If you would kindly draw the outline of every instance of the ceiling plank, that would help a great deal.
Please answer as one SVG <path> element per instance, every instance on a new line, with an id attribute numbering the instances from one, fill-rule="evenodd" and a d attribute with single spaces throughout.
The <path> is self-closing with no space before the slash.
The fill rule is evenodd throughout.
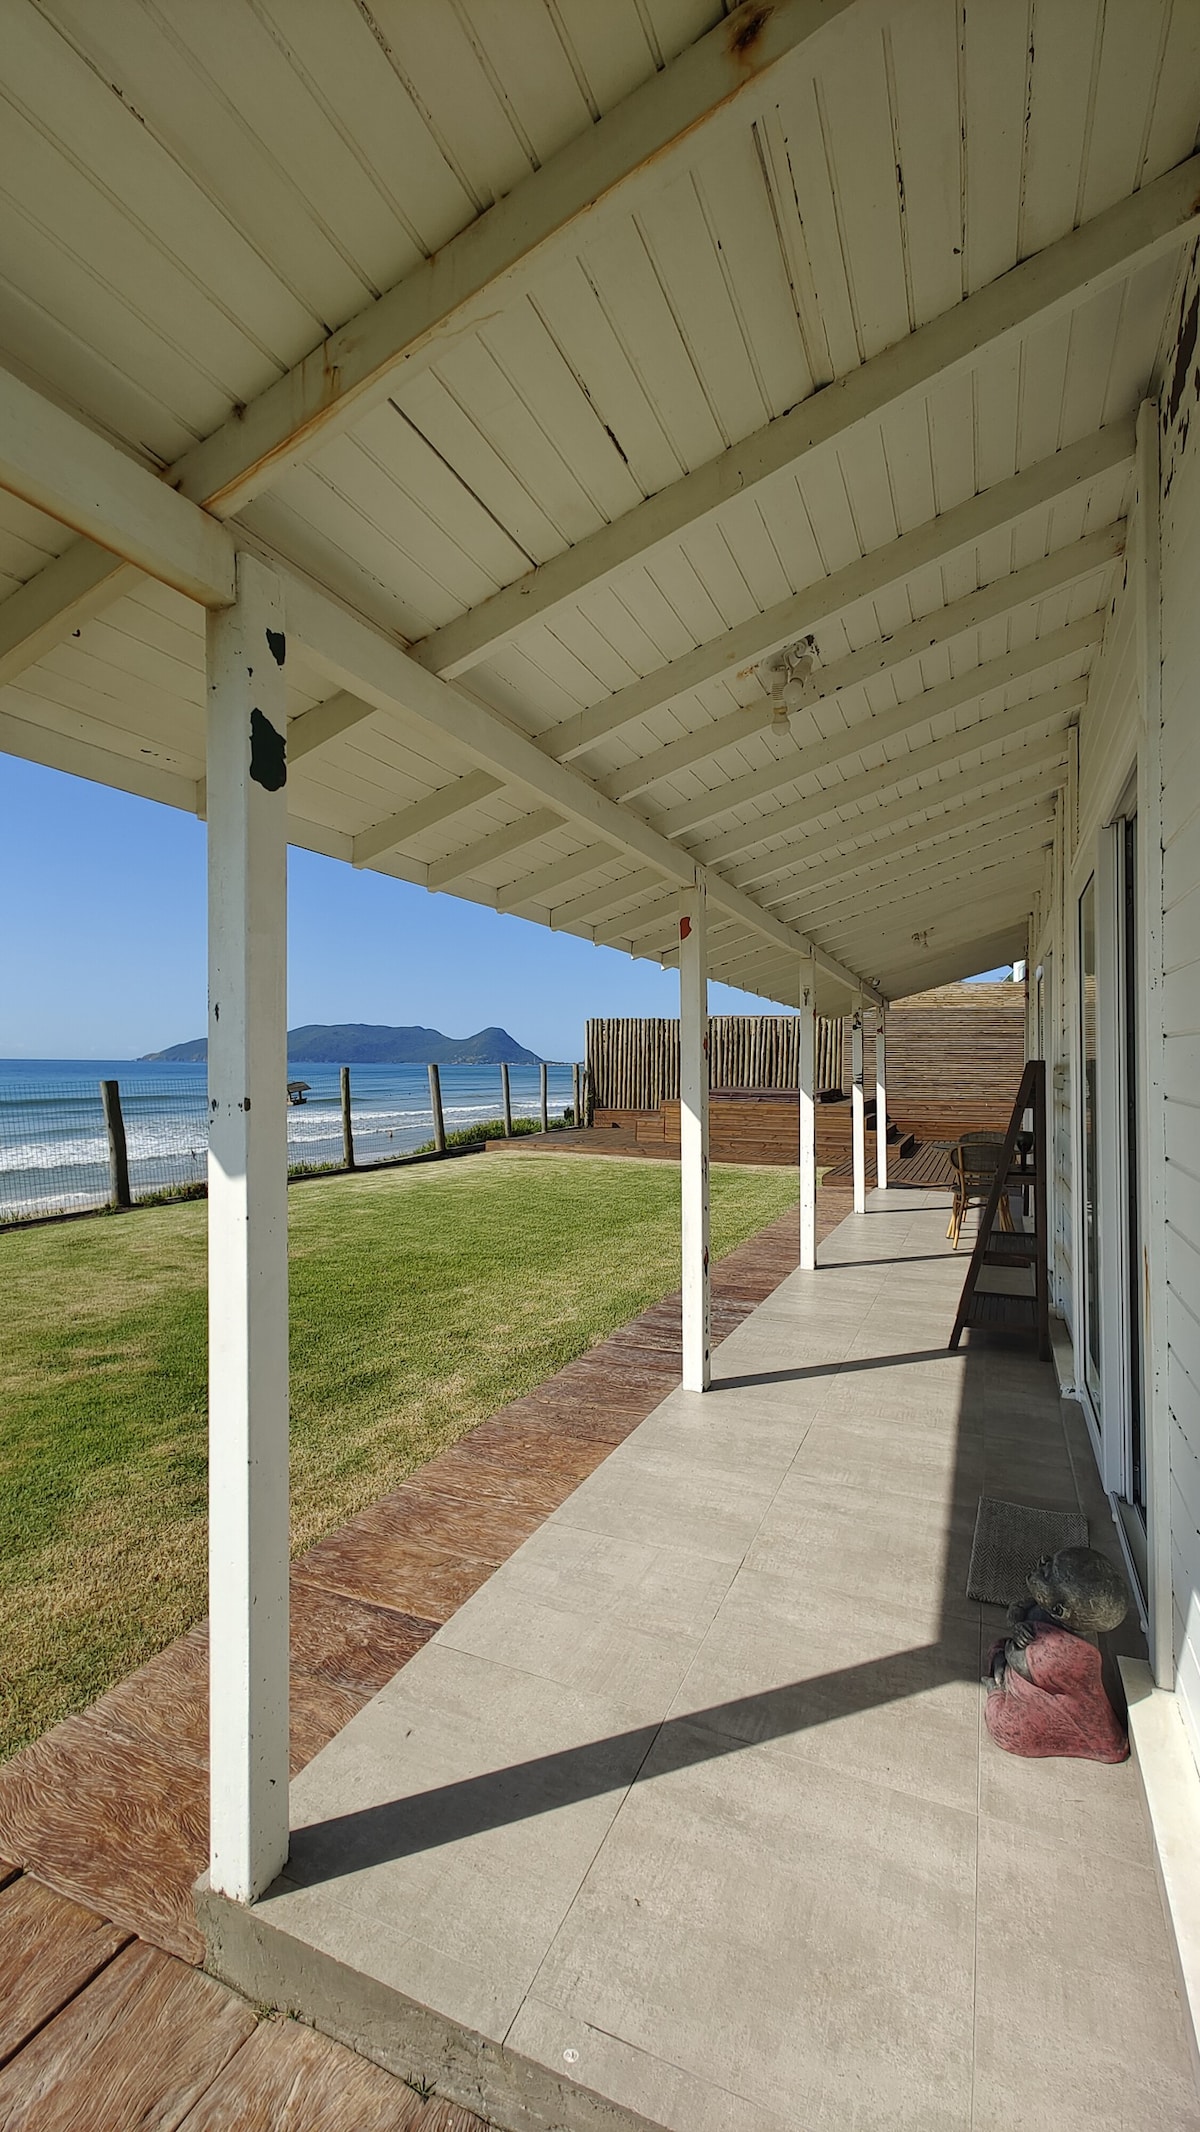
<path id="1" fill-rule="evenodd" d="M 1124 552 L 1125 522 L 1120 521 L 1012 572 L 819 670 L 816 678 L 822 702 L 938 648 L 992 620 L 999 619 L 1107 569 Z M 598 780 L 608 796 L 623 800 L 649 788 L 653 784 L 770 728 L 775 718 L 766 700 L 736 710 Z"/>
<path id="2" fill-rule="evenodd" d="M 696 860 L 627 809 L 608 799 L 571 766 L 550 761 L 533 741 L 482 700 L 424 670 L 382 630 L 347 609 L 332 596 L 277 559 L 274 564 L 285 586 L 288 628 L 305 647 L 311 661 L 341 687 L 371 702 L 387 715 L 398 709 L 474 759 L 479 768 L 504 782 L 524 786 L 564 816 L 651 865 L 679 886 L 693 886 L 697 877 Z M 808 944 L 716 872 L 707 874 L 709 903 L 743 919 L 751 929 L 798 953 Z M 838 983 L 857 986 L 861 980 L 828 957 L 821 964 Z"/>
<path id="3" fill-rule="evenodd" d="M 661 878 L 655 870 L 647 868 L 629 873 L 621 880 L 607 883 L 600 887 L 557 907 L 555 914 L 556 923 L 569 927 L 604 915 L 660 886 Z"/>
<path id="4" fill-rule="evenodd" d="M 886 761 L 882 765 L 824 788 L 792 804 L 742 824 L 705 849 L 702 862 L 716 865 L 785 833 L 791 833 L 842 808 L 883 794 L 925 773 L 953 763 L 962 757 L 1056 718 L 1065 719 L 1082 708 L 1086 698 L 1086 681 L 1068 683 L 983 718 L 927 745 Z"/>
<path id="5" fill-rule="evenodd" d="M 652 549 L 786 468 L 802 474 L 806 458 L 839 442 L 911 397 L 922 396 L 977 360 L 981 352 L 1090 297 L 1166 247 L 1184 242 L 1193 228 L 1200 182 L 1200 158 L 1193 157 L 1026 260 L 740 442 L 422 640 L 414 654 L 432 670 L 456 676 L 477 662 L 524 625 Z"/>
<path id="6" fill-rule="evenodd" d="M 543 905 L 560 888 L 583 879 L 589 874 L 618 860 L 622 855 L 613 844 L 597 843 L 552 863 L 539 871 L 516 880 L 498 892 L 496 908 L 502 912 L 519 911 L 528 906 Z"/>
<path id="7" fill-rule="evenodd" d="M 1026 679 L 1097 643 L 1103 634 L 1105 616 L 1098 612 L 1000 656 L 816 742 L 795 744 L 791 754 L 776 759 L 741 777 L 723 783 L 674 809 L 649 816 L 664 835 L 676 838 L 747 803 L 839 763 L 855 759 L 869 749 L 916 730 L 1018 680 Z"/>
<path id="8" fill-rule="evenodd" d="M 849 821 L 839 820 L 806 837 L 798 853 L 764 853 L 734 875 L 740 886 L 752 882 L 759 886 L 774 877 L 791 874 L 797 856 L 810 859 L 856 835 L 867 836 L 894 823 L 908 821 L 934 807 L 956 807 L 964 796 L 989 786 L 1024 782 L 1037 773 L 1045 780 L 1044 789 L 1053 790 L 1059 780 L 1048 775 L 1066 760 L 1066 732 L 1059 732 L 1040 742 L 1023 747 L 1006 757 L 994 758 L 935 785 L 902 795 Z"/>
<path id="9" fill-rule="evenodd" d="M 564 816 L 549 809 L 534 810 L 516 822 L 503 826 L 476 842 L 429 864 L 426 885 L 431 890 L 448 890 L 459 881 L 471 878 L 483 867 L 526 847 L 565 826 Z"/>
<path id="10" fill-rule="evenodd" d="M 193 777 L 58 731 L 45 725 L 0 712 L 0 751 L 68 774 L 194 813 L 199 812 L 203 786 Z"/>
<path id="11" fill-rule="evenodd" d="M 941 844 L 926 842 L 908 851 L 909 864 L 897 872 L 902 854 L 892 853 L 880 862 L 827 876 L 824 870 L 814 874 L 806 891 L 802 886 L 773 906 L 782 916 L 785 902 L 798 906 L 791 915 L 806 923 L 845 903 L 889 891 L 894 880 L 905 884 L 920 876 L 953 867 L 963 859 L 994 850 L 996 845 L 1036 838 L 1045 839 L 1054 822 L 1052 801 L 1038 792 L 1021 808 L 975 828 L 967 828 L 948 837 L 943 826 Z"/>
<path id="12" fill-rule="evenodd" d="M 767 9 L 749 0 L 567 144 L 389 291 L 325 339 L 307 357 L 177 463 L 171 477 L 183 493 L 227 518 L 385 396 L 402 379 L 429 363 L 450 333 L 459 339 L 494 313 L 555 250 L 581 242 L 581 224 L 590 235 L 648 173 L 655 186 L 667 181 L 674 163 L 693 152 L 695 128 L 729 107 L 772 69 L 815 37 L 857 0 L 777 0 Z"/>
<path id="13" fill-rule="evenodd" d="M 877 863 L 886 865 L 939 839 L 953 829 L 979 828 L 985 833 L 991 820 L 1019 807 L 1054 805 L 1054 789 L 1047 790 L 1044 775 L 1039 771 L 1034 785 L 1028 788 L 1016 783 L 955 809 L 954 815 L 921 821 L 887 837 L 872 836 L 859 850 L 820 867 L 819 880 L 833 883 L 850 879 Z M 805 872 L 792 872 L 769 892 L 769 906 L 785 916 L 784 905 L 803 899 L 818 877 L 815 863 Z M 824 837 L 819 844 L 806 839 L 797 857 L 817 859 L 822 848 L 832 849 L 830 838 Z M 840 834 L 833 842 L 842 841 L 858 824 L 838 824 Z M 860 817 L 868 834 L 875 815 Z"/>
<path id="14" fill-rule="evenodd" d="M 375 714 L 374 707 L 345 691 L 338 691 L 335 695 L 290 720 L 287 729 L 287 760 L 290 765 Z"/>
<path id="15" fill-rule="evenodd" d="M 858 558 L 834 573 L 626 687 L 540 736 L 540 746 L 560 760 L 569 759 L 675 696 L 760 657 L 791 638 L 808 633 L 859 600 L 872 597 L 969 546 L 1132 460 L 1135 442 L 1134 418 L 1120 419 Z"/>
<path id="16" fill-rule="evenodd" d="M 353 844 L 353 864 L 357 867 L 366 866 L 385 853 L 397 850 L 417 836 L 479 803 L 501 789 L 504 780 L 481 770 L 476 770 L 433 792 L 356 835 Z M 380 706 L 373 704 L 369 707 L 374 713 Z"/>
<path id="17" fill-rule="evenodd" d="M 8 371 L 0 370 L 0 486 L 115 555 L 208 607 L 228 606 L 234 599 L 234 543 L 229 531 L 144 465 Z"/>
<path id="18" fill-rule="evenodd" d="M 130 564 L 89 540 L 78 540 L 0 603 L 0 687 L 12 682 L 71 632 L 79 629 L 134 586 L 142 575 Z"/>

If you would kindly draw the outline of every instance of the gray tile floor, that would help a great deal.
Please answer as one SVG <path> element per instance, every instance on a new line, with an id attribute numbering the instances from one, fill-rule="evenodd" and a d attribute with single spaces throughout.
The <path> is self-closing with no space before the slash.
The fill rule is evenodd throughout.
<path id="1" fill-rule="evenodd" d="M 1116 1546 L 1079 1417 L 1060 1407 L 1051 1371 L 1019 1351 L 944 1348 L 966 1262 L 946 1250 L 941 1196 L 891 1193 L 828 1238 L 816 1276 L 796 1273 L 717 1350 L 718 1387 L 706 1397 L 672 1393 L 305 1771 L 293 1787 L 294 1852 L 287 1879 L 257 1908 L 258 1918 L 500 2047 L 673 2132 L 1013 2132 L 1031 2118 L 1065 2132 L 1197 2132 L 1200 2117 L 1133 1767 L 1018 1762 L 995 1751 L 982 1726 L 981 1657 L 998 1618 L 964 1596 L 979 1491 L 1088 1510 L 1095 1544 Z M 562 2121 L 593 2124 L 581 2093 Z"/>

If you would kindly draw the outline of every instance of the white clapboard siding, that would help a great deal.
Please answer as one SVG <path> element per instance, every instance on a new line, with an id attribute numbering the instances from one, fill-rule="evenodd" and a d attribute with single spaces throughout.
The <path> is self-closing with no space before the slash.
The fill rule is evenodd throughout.
<path id="1" fill-rule="evenodd" d="M 1195 1751 L 1200 1761 L 1200 1439 L 1200 1084 L 1196 1077 L 1195 1029 L 1200 1028 L 1200 836 L 1196 827 L 1200 786 L 1200 734 L 1195 717 L 1195 677 L 1200 635 L 1195 586 L 1200 579 L 1200 436 L 1194 366 L 1190 364 L 1172 411 L 1170 361 L 1163 396 L 1172 415 L 1163 438 L 1162 599 L 1163 952 L 1164 956 L 1167 1337 L 1167 1395 L 1172 1427 L 1171 1473 L 1173 1594 L 1178 1693 Z"/>

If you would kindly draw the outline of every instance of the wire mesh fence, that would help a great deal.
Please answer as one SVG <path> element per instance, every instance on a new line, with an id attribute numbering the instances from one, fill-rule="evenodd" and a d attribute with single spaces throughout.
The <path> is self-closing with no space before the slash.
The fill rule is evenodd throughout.
<path id="1" fill-rule="evenodd" d="M 0 1226 L 120 1205 L 196 1195 L 205 1189 L 208 1137 L 207 1082 L 203 1064 L 150 1069 L 135 1064 L 67 1063 L 51 1073 L 17 1063 L 0 1067 Z M 432 1143 L 436 1132 L 432 1092 L 426 1067 L 357 1067 L 351 1069 L 350 1114 L 354 1165 L 364 1168 L 404 1158 Z M 338 1066 L 292 1066 L 286 1128 L 289 1169 L 295 1175 L 346 1167 L 341 1078 Z M 445 1138 L 450 1145 L 503 1131 L 503 1094 L 499 1067 L 442 1067 L 440 1093 Z M 511 1066 L 509 1104 L 514 1131 L 541 1125 L 542 1093 L 538 1066 Z M 547 1123 L 560 1126 L 575 1113 L 574 1067 L 553 1063 L 546 1070 Z M 104 1084 L 117 1092 L 105 1104 Z"/>

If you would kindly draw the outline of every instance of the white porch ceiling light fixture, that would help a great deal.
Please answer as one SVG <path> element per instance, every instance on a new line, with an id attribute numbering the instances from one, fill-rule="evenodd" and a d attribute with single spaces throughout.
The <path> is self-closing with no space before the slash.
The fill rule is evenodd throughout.
<path id="1" fill-rule="evenodd" d="M 790 730 L 790 719 L 816 701 L 819 692 L 813 680 L 818 657 L 815 636 L 809 634 L 779 648 L 762 659 L 754 670 L 770 700 L 773 724 L 776 729 Z"/>

